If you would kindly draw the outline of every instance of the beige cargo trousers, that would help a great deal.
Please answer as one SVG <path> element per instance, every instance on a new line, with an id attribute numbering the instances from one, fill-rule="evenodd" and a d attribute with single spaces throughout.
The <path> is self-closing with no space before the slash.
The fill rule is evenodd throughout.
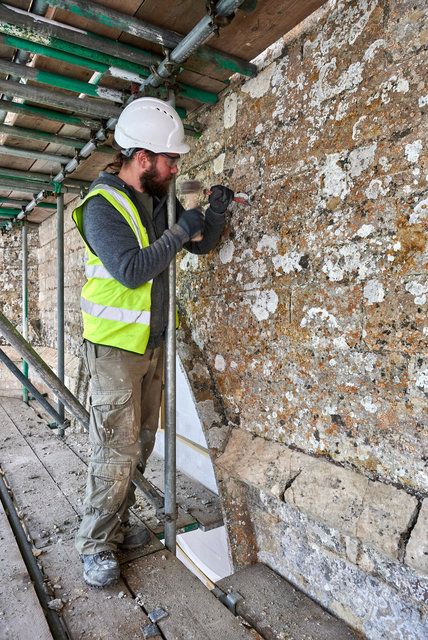
<path id="1" fill-rule="evenodd" d="M 119 525 L 129 519 L 129 508 L 135 503 L 134 486 L 131 482 L 138 462 L 144 468 L 147 460 L 153 449 L 158 425 L 162 388 L 163 358 L 163 346 L 148 351 L 143 355 L 84 341 L 83 354 L 89 373 L 90 412 L 89 439 L 93 450 L 89 466 L 83 517 L 76 539 L 76 548 L 80 554 L 92 554 L 107 550 L 115 550 L 124 539 Z"/>

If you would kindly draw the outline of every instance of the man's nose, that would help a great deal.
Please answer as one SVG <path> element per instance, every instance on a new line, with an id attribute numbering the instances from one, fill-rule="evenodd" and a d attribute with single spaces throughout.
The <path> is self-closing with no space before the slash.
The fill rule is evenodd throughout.
<path id="1" fill-rule="evenodd" d="M 172 166 L 170 169 L 171 174 L 173 174 L 173 175 L 177 173 L 178 172 L 178 168 L 176 164 Z"/>

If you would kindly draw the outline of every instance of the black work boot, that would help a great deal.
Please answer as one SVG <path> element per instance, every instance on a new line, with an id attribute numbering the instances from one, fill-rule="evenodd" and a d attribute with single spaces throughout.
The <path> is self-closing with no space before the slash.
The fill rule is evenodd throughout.
<path id="1" fill-rule="evenodd" d="M 84 566 L 83 576 L 86 583 L 91 586 L 98 587 L 105 587 L 110 586 L 116 583 L 120 576 L 120 569 L 118 560 L 116 554 L 112 551 L 101 551 L 101 552 L 87 555 L 83 554 L 80 556 Z"/>
<path id="2" fill-rule="evenodd" d="M 120 530 L 124 537 L 123 541 L 117 545 L 119 549 L 128 550 L 134 549 L 148 544 L 151 539 L 151 535 L 147 527 L 141 522 L 136 522 L 132 524 L 129 520 L 121 523 Z"/>

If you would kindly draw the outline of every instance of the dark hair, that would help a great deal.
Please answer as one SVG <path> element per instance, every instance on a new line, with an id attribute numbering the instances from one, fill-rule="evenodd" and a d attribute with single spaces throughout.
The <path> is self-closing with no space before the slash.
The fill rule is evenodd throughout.
<path id="1" fill-rule="evenodd" d="M 113 160 L 105 166 L 104 170 L 115 174 L 119 173 L 122 167 L 128 165 L 132 160 L 134 153 L 129 157 L 122 154 L 121 151 L 118 151 L 113 158 Z M 136 147 L 135 152 L 143 150 L 150 159 L 154 158 L 157 154 L 149 150 L 137 148 Z"/>
<path id="2" fill-rule="evenodd" d="M 128 163 L 132 159 L 126 158 L 118 151 L 115 155 L 110 163 L 105 166 L 104 170 L 114 174 L 118 174 L 123 165 Z"/>

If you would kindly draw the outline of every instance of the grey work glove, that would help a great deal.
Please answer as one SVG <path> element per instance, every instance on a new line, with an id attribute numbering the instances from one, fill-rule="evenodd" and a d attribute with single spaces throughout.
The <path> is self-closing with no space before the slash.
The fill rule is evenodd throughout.
<path id="1" fill-rule="evenodd" d="M 197 208 L 187 210 L 182 213 L 177 221 L 177 225 L 178 224 L 188 233 L 189 239 L 191 239 L 200 234 L 203 234 L 204 224 L 204 217 L 202 211 L 199 207 Z"/>
<path id="2" fill-rule="evenodd" d="M 219 214 L 224 213 L 229 205 L 233 200 L 234 196 L 234 192 L 230 189 L 224 186 L 220 185 L 216 185 L 211 187 L 210 191 L 212 192 L 209 196 L 209 204 L 211 208 L 214 212 Z"/>

